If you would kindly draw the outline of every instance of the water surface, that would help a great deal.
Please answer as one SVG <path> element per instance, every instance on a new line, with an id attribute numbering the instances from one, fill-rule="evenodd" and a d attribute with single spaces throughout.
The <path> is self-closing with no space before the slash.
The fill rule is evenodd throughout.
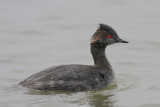
<path id="1" fill-rule="evenodd" d="M 160 17 L 159 8 L 160 1 L 156 0 L 83 0 L 79 1 L 71 0 L 23 0 L 1 0 L 0 3 L 0 79 L 0 106 L 3 107 L 159 107 L 160 105 L 160 60 L 160 32 L 159 34 L 160 26 Z M 89 44 L 90 38 L 95 31 L 98 23 L 104 23 L 114 27 L 121 38 L 130 42 L 129 44 L 117 44 L 107 47 L 106 54 L 113 67 L 116 77 L 115 83 L 105 89 L 93 91 L 80 92 L 74 93 L 75 92 L 44 91 L 40 91 L 23 88 L 17 85 L 22 80 L 35 73 L 52 66 L 66 64 L 83 64 L 92 65 L 93 63 L 89 48 Z"/>

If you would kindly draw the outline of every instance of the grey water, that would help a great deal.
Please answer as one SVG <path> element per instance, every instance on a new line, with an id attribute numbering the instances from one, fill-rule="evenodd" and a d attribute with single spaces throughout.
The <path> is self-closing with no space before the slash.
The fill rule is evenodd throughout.
<path id="1" fill-rule="evenodd" d="M 0 0 L 0 107 L 160 107 L 160 5 L 160 0 Z M 80 64 L 93 65 L 93 61 L 90 52 L 90 38 L 97 28 L 98 23 L 103 23 L 112 26 L 117 32 L 121 38 L 130 42 L 129 44 L 115 44 L 107 47 L 106 54 L 114 70 L 116 77 L 115 83 L 105 89 L 97 90 L 93 91 L 79 92 L 53 91 L 41 91 L 29 89 L 16 85 L 24 79 L 33 74 L 52 66 L 67 64 Z"/>

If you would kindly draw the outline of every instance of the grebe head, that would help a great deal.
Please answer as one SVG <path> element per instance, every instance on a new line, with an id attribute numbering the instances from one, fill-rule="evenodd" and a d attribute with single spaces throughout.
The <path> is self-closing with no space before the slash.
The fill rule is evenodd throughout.
<path id="1" fill-rule="evenodd" d="M 97 30 L 93 36 L 92 36 L 91 40 L 91 44 L 96 44 L 97 43 L 102 45 L 103 46 L 112 45 L 110 44 L 119 43 L 128 43 L 128 42 L 121 39 L 119 37 L 115 30 L 111 27 L 107 25 L 103 24 L 99 24 L 99 26 Z"/>

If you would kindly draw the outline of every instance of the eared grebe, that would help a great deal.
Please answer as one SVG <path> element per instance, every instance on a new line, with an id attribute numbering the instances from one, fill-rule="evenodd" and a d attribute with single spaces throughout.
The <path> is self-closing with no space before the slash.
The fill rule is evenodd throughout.
<path id="1" fill-rule="evenodd" d="M 77 91 L 81 91 L 97 89 L 103 88 L 110 84 L 112 81 L 114 77 L 114 72 L 113 74 L 112 68 L 106 57 L 105 52 L 105 47 L 114 43 L 128 43 L 127 41 L 123 41 L 123 40 L 119 38 L 115 30 L 109 26 L 104 24 L 99 24 L 99 27 L 93 36 L 92 36 L 90 44 L 91 48 L 91 53 L 93 57 L 94 62 L 94 66 L 84 65 L 75 65 L 77 64 L 66 65 L 54 66 L 52 67 L 35 74 L 29 77 L 23 81 L 18 84 L 22 85 L 22 86 L 34 89 L 43 90 L 62 90 Z"/>

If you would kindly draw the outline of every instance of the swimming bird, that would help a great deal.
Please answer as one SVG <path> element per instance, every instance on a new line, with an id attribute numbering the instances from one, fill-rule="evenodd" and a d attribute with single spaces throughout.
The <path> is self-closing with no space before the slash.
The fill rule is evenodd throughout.
<path id="1" fill-rule="evenodd" d="M 106 57 L 105 51 L 106 47 L 112 44 L 117 43 L 128 43 L 128 42 L 121 39 L 119 37 L 115 30 L 111 27 L 107 25 L 103 24 L 99 24 L 98 28 L 91 38 L 90 45 L 90 50 L 94 61 L 94 65 L 84 65 L 74 64 L 64 65 L 54 66 L 37 73 L 32 75 L 23 81 L 18 84 L 20 85 L 29 88 L 41 90 L 59 90 L 78 91 L 83 91 L 99 89 L 104 88 L 109 85 L 113 81 L 114 77 L 114 73 L 112 69 L 111 65 Z"/>

